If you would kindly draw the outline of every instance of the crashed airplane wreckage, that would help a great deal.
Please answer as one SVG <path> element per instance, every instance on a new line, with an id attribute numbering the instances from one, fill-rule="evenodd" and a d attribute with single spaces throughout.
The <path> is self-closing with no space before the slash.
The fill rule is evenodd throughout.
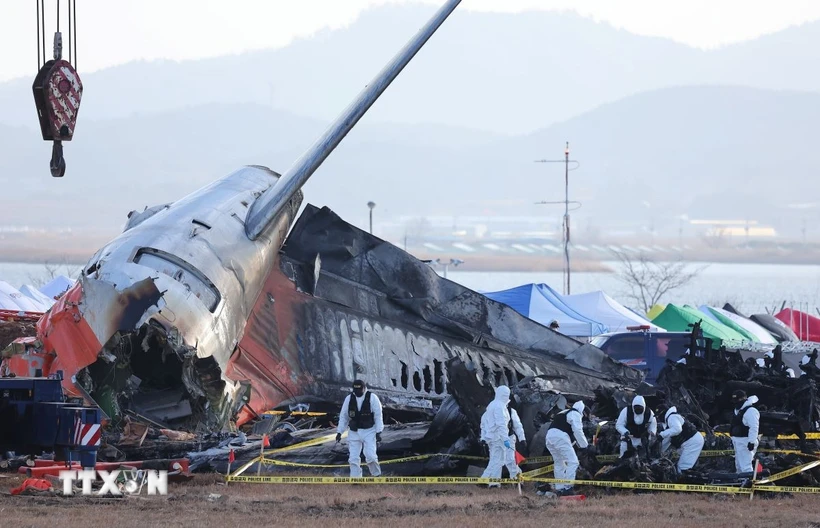
<path id="1" fill-rule="evenodd" d="M 589 397 L 597 387 L 637 386 L 642 376 L 638 371 L 615 362 L 598 349 L 558 334 L 479 294 L 438 277 L 428 266 L 397 248 L 347 224 L 329 210 L 308 206 L 293 226 L 302 201 L 301 187 L 460 2 L 449 0 L 298 161 L 282 176 L 262 166 L 247 166 L 174 203 L 130 213 L 124 232 L 96 253 L 86 265 L 80 279 L 38 323 L 37 334 L 43 350 L 10 358 L 5 367 L 19 375 L 62 371 L 66 392 L 97 404 L 115 421 L 127 414 L 177 429 L 219 431 L 232 423 L 241 424 L 265 411 L 297 405 L 339 405 L 354 378 L 361 377 L 382 397 L 388 409 L 431 409 L 450 394 L 444 362 L 455 357 L 474 363 L 497 385 L 537 375 L 557 391 Z"/>
<path id="2" fill-rule="evenodd" d="M 185 209 L 174 204 L 128 228 L 115 247 L 108 246 L 91 261 L 79 283 L 38 323 L 38 333 L 44 345 L 43 372 L 65 371 L 76 381 L 65 386 L 76 395 L 87 393 L 114 418 L 127 409 L 149 420 L 178 428 L 194 429 L 203 420 L 213 431 L 234 419 L 240 424 L 269 409 L 330 404 L 336 409 L 356 377 L 363 377 L 391 410 L 430 410 L 450 394 L 446 361 L 454 357 L 477 365 L 491 384 L 514 384 L 527 377 L 539 377 L 551 390 L 589 398 L 597 387 L 635 387 L 642 373 L 612 360 L 595 347 L 584 345 L 527 319 L 510 308 L 438 276 L 429 266 L 394 246 L 349 225 L 331 211 L 308 206 L 280 251 L 273 250 L 268 269 L 239 268 L 236 252 L 230 261 L 202 259 L 197 268 L 170 253 L 179 239 L 170 232 Z M 252 285 L 256 294 L 253 305 L 228 307 L 221 293 L 250 294 Z M 213 229 L 204 233 L 181 233 L 197 245 L 219 240 Z M 151 239 L 128 234 L 142 227 L 157 234 Z M 179 296 L 174 275 L 193 288 Z M 141 275 L 146 277 L 119 291 L 115 285 Z M 256 169 L 244 169 L 221 181 L 228 182 Z M 113 257 L 117 254 L 135 255 L 126 265 Z M 223 289 L 205 277 L 225 278 Z M 200 221 L 220 225 L 216 218 L 199 216 Z"/>

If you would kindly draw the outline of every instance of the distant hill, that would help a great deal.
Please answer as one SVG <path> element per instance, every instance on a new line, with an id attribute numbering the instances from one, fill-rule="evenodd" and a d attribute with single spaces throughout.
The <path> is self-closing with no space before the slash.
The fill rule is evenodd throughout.
<path id="1" fill-rule="evenodd" d="M 410 123 L 435 123 L 508 133 L 525 133 L 559 122 L 603 104 L 646 91 L 681 85 L 737 85 L 776 90 L 820 90 L 820 73 L 814 66 L 820 58 L 820 23 L 810 23 L 752 41 L 707 52 L 659 38 L 642 37 L 570 13 L 528 12 L 517 14 L 481 13 L 462 10 L 452 16 L 372 110 L 371 120 Z M 84 75 L 85 90 L 81 119 L 112 119 L 143 113 L 159 113 L 209 103 L 255 103 L 326 121 L 334 117 L 431 14 L 433 6 L 389 5 L 367 10 L 349 28 L 322 32 L 313 38 L 300 40 L 280 50 L 256 52 L 205 60 L 138 62 Z M 29 78 L 0 84 L 0 122 L 17 125 L 34 123 Z"/>
<path id="2" fill-rule="evenodd" d="M 211 104 L 164 113 L 101 121 L 85 120 L 72 141 L 63 146 L 68 168 L 65 179 L 54 179 L 49 175 L 50 144 L 42 141 L 37 130 L 0 125 L 0 141 L 4 152 L 0 162 L 0 224 L 43 226 L 97 227 L 101 224 L 121 226 L 129 210 L 175 200 L 245 164 L 263 164 L 283 173 L 326 127 L 327 123 L 252 104 Z M 396 183 L 389 167 L 407 158 L 407 170 L 416 170 L 430 163 L 442 166 L 458 151 L 495 142 L 504 136 L 443 125 L 410 125 L 371 123 L 366 117 L 345 139 L 343 146 L 316 175 L 327 175 L 321 184 L 310 184 L 308 189 L 327 187 L 341 204 L 366 188 L 392 190 Z M 387 164 L 374 166 L 366 160 L 372 157 Z"/>
<path id="3" fill-rule="evenodd" d="M 815 147 L 820 116 L 820 94 L 761 90 L 738 87 L 679 87 L 643 93 L 601 107 L 527 136 L 499 142 L 495 148 L 483 149 L 482 167 L 493 167 L 495 176 L 488 171 L 472 175 L 478 180 L 503 177 L 503 183 L 495 192 L 496 199 L 519 197 L 522 189 L 531 189 L 530 194 L 546 200 L 563 200 L 563 166 L 531 163 L 538 157 L 560 158 L 563 140 L 571 140 L 571 157 L 580 161 L 580 169 L 570 173 L 571 199 L 582 201 L 582 208 L 574 214 L 576 229 L 592 218 L 593 224 L 607 229 L 639 225 L 678 230 L 677 215 L 687 214 L 690 218 L 756 220 L 796 234 L 801 219 L 808 214 L 811 224 L 816 223 L 818 212 L 793 210 L 789 205 L 815 201 L 820 194 L 820 151 Z"/>
<path id="4" fill-rule="evenodd" d="M 805 213 L 788 208 L 788 204 L 812 202 L 820 193 L 820 150 L 815 148 L 817 124 L 820 120 L 820 94 L 761 90 L 739 87 L 681 87 L 651 91 L 622 99 L 528 135 L 507 137 L 436 125 L 387 125 L 364 120 L 329 158 L 305 188 L 307 201 L 331 207 L 351 222 L 366 226 L 368 200 L 376 201 L 379 220 L 400 215 L 559 215 L 562 208 L 533 205 L 536 200 L 563 200 L 563 169 L 560 164 L 535 164 L 533 159 L 561 157 L 564 139 L 571 140 L 571 157 L 581 161 L 581 167 L 570 174 L 571 199 L 582 201 L 582 209 L 572 213 L 575 231 L 651 227 L 676 231 L 680 213 L 694 218 L 753 219 L 795 233 Z M 48 175 L 49 148 L 32 129 L 0 126 L 0 143 L 5 147 L 0 163 L 0 224 L 120 228 L 129 210 L 174 200 L 246 163 L 264 164 L 282 173 L 324 127 L 326 123 L 250 104 L 217 104 L 123 119 L 83 122 L 74 141 L 66 145 L 67 176 L 58 181 Z"/>

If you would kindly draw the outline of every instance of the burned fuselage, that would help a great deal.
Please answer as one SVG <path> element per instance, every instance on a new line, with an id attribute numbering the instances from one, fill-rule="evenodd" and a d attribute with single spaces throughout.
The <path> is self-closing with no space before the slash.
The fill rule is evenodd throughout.
<path id="1" fill-rule="evenodd" d="M 63 369 L 70 392 L 89 395 L 113 417 L 129 412 L 151 421 L 194 430 L 201 423 L 210 429 L 221 428 L 234 418 L 240 423 L 265 410 L 302 404 L 339 403 L 355 378 L 364 378 L 392 409 L 430 410 L 450 394 L 445 362 L 455 357 L 480 367 L 483 384 L 514 384 L 526 377 L 538 376 L 555 391 L 590 398 L 597 387 L 636 386 L 641 373 L 606 357 L 601 351 L 539 325 L 506 306 L 438 276 L 429 266 L 394 246 L 348 224 L 331 211 L 308 206 L 282 245 L 292 212 L 282 218 L 271 233 L 252 242 L 238 235 L 244 227 L 236 212 L 276 175 L 260 168 L 246 168 L 181 201 L 152 210 L 149 217 L 132 219 L 122 236 L 98 252 L 90 261 L 81 280 L 40 323 L 41 339 L 53 359 L 52 369 Z"/>
<path id="2" fill-rule="evenodd" d="M 280 405 L 341 401 L 355 378 L 363 378 L 391 408 L 429 409 L 449 395 L 445 361 L 457 357 L 480 366 L 483 378 L 494 384 L 513 384 L 528 376 L 541 376 L 557 391 L 591 397 L 598 386 L 636 386 L 642 374 L 609 358 L 600 351 L 544 327 L 504 305 L 438 276 L 430 267 L 400 249 L 347 223 L 327 208 L 321 210 L 309 205 L 297 222 L 263 288 L 228 370 L 231 378 L 252 380 L 250 408 L 243 411 L 246 419 L 253 409 L 268 409 Z"/>

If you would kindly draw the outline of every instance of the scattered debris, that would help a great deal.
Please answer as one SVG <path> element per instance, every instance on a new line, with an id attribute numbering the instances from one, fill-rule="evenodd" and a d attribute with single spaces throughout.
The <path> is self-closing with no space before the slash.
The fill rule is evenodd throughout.
<path id="1" fill-rule="evenodd" d="M 34 478 L 26 478 L 21 485 L 15 488 L 10 491 L 11 495 L 19 495 L 23 494 L 34 495 L 42 495 L 44 492 L 49 494 L 52 490 L 52 486 L 50 481 L 44 479 Z"/>

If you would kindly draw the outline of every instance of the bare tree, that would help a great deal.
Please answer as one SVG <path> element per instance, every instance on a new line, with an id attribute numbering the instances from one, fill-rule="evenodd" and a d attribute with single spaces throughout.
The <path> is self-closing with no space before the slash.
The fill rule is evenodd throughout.
<path id="1" fill-rule="evenodd" d="M 622 251 L 613 251 L 621 265 L 616 278 L 629 287 L 629 292 L 625 295 L 640 304 L 644 311 L 648 311 L 650 307 L 658 303 L 666 294 L 687 284 L 703 271 L 707 266 L 702 266 L 695 269 L 690 268 L 685 261 L 660 262 L 650 259 L 644 254 L 632 256 Z"/>
<path id="2" fill-rule="evenodd" d="M 61 270 L 65 270 L 66 274 L 73 278 L 78 275 L 82 267 L 69 264 L 67 256 L 64 256 L 56 261 L 46 260 L 43 264 L 43 272 L 38 274 L 29 274 L 28 277 L 31 285 L 39 288 L 51 281 L 59 275 Z"/>

